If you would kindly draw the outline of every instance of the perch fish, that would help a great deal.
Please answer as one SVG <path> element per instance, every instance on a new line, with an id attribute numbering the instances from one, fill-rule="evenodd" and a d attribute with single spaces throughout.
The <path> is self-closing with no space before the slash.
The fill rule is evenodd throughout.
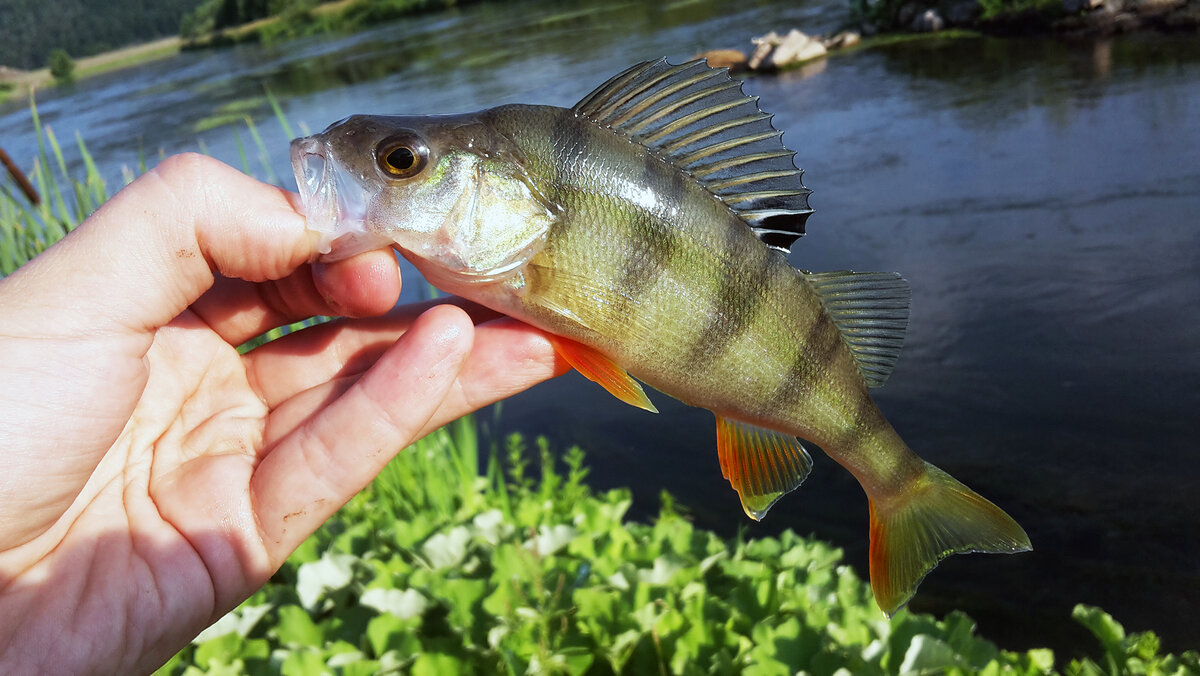
<path id="1" fill-rule="evenodd" d="M 1005 512 L 910 451 L 873 402 L 867 388 L 884 385 L 898 357 L 908 319 L 909 284 L 896 273 L 806 272 L 790 266 L 786 253 L 804 230 L 810 193 L 772 121 L 723 69 L 711 69 L 701 60 L 673 66 L 664 59 L 640 63 L 611 78 L 571 108 L 511 104 L 469 114 L 426 116 L 352 115 L 320 133 L 292 141 L 292 160 L 310 228 L 322 234 L 325 261 L 393 245 L 434 285 L 545 330 L 563 359 L 626 403 L 655 411 L 638 381 L 715 415 L 719 464 L 750 518 L 761 519 L 780 497 L 801 485 L 812 464 L 798 437 L 814 443 L 857 478 L 870 502 L 870 577 L 877 603 L 889 616 L 907 603 L 926 574 L 945 556 L 964 552 L 1016 552 L 1031 549 L 1026 533 Z"/>

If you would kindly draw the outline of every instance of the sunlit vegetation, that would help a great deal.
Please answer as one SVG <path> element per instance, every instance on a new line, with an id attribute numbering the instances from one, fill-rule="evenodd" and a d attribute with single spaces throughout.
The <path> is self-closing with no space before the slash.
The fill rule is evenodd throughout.
<path id="1" fill-rule="evenodd" d="M 248 41 L 263 41 L 267 42 L 327 31 L 346 31 L 416 13 L 472 4 L 481 0 L 207 0 L 183 19 L 180 34 L 194 47 Z"/>
<path id="2" fill-rule="evenodd" d="M 1098 659 L 1059 660 L 1050 650 L 1004 651 L 976 633 L 972 619 L 957 611 L 940 620 L 904 611 L 887 621 L 873 602 L 870 589 L 842 559 L 841 550 L 787 531 L 777 538 L 727 540 L 693 525 L 668 494 L 653 524 L 628 522 L 631 494 L 624 488 L 595 494 L 587 485 L 583 451 L 571 447 L 560 459 L 542 438 L 532 448 L 518 435 L 488 453 L 473 420 L 466 417 L 403 451 L 371 486 L 355 498 L 287 561 L 270 583 L 175 656 L 159 673 L 370 674 L 378 673 L 453 674 L 835 674 L 1188 674 L 1200 668 L 1200 654 L 1161 655 L 1153 633 L 1126 634 L 1121 625 L 1099 609 L 1078 605 L 1072 615 L 1099 639 Z"/>

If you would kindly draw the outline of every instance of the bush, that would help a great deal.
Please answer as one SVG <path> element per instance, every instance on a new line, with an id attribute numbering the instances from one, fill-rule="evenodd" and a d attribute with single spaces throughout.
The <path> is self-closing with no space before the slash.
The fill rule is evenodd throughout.
<path id="1" fill-rule="evenodd" d="M 959 612 L 940 620 L 902 611 L 889 622 L 874 604 L 869 588 L 829 545 L 788 532 L 777 538 L 727 541 L 692 525 L 667 495 L 655 524 L 629 523 L 624 517 L 632 501 L 626 489 L 595 494 L 586 486 L 582 451 L 574 447 L 564 455 L 565 476 L 554 469 L 555 458 L 544 439 L 537 442 L 540 471 L 534 481 L 525 443 L 518 436 L 508 439 L 505 470 L 493 450 L 485 476 L 477 476 L 477 439 L 469 418 L 403 452 L 368 489 L 354 499 L 287 561 L 269 585 L 202 634 L 158 673 L 372 674 L 378 672 L 424 674 L 788 674 L 1051 673 L 1056 663 L 1052 651 L 1007 652 L 975 634 L 972 620 Z M 1104 663 L 1078 659 L 1064 666 L 1067 674 L 1180 673 L 1200 669 L 1200 655 L 1161 656 L 1152 633 L 1129 636 L 1104 612 L 1080 606 L 1074 615 L 1103 642 Z"/>
<path id="2" fill-rule="evenodd" d="M 67 51 L 61 48 L 56 48 L 50 52 L 48 59 L 48 67 L 51 74 L 58 83 L 67 83 L 73 81 L 75 69 L 75 63 Z"/>

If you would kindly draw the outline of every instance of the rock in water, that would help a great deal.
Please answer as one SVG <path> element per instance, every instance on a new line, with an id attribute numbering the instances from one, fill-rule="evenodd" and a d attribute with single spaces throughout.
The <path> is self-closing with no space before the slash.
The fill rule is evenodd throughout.
<path id="1" fill-rule="evenodd" d="M 824 46 L 827 50 L 844 49 L 858 45 L 861 40 L 861 34 L 855 31 L 843 31 L 823 41 Z"/>
<path id="2" fill-rule="evenodd" d="M 751 70 L 769 70 L 787 68 L 825 55 L 828 51 L 821 40 L 811 37 L 794 28 L 786 36 L 780 37 L 774 32 L 752 39 L 757 46 L 748 64 Z"/>
<path id="3" fill-rule="evenodd" d="M 747 56 L 739 50 L 731 49 L 717 49 L 707 51 L 700 54 L 695 58 L 700 58 L 705 59 L 710 67 L 719 68 L 728 68 L 732 74 L 746 70 L 747 66 Z"/>
<path id="4" fill-rule="evenodd" d="M 935 8 L 926 10 L 918 15 L 913 21 L 912 26 L 912 30 L 916 32 L 936 32 L 942 30 L 945 26 L 945 21 Z"/>

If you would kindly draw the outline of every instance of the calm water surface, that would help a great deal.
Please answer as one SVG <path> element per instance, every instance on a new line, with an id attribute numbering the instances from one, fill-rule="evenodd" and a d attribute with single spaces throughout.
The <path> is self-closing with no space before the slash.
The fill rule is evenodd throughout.
<path id="1" fill-rule="evenodd" d="M 1132 629 L 1154 628 L 1173 650 L 1200 647 L 1200 505 L 1194 496 L 1200 477 L 1200 231 L 1200 45 L 1194 36 L 1133 36 L 1098 43 L 978 39 L 924 42 L 837 56 L 794 73 L 748 82 L 798 155 L 817 210 L 791 259 L 805 269 L 900 270 L 913 285 L 912 316 L 904 355 L 878 402 L 913 448 L 1005 508 L 1028 529 L 1036 552 L 1020 556 L 953 557 L 927 579 L 912 606 L 937 613 L 960 607 L 979 620 L 984 632 L 1009 647 L 1093 645 L 1068 617 L 1074 602 L 1101 605 Z M 660 5 L 594 3 L 564 13 L 559 4 L 531 2 L 420 17 L 355 35 L 197 53 L 83 82 L 73 92 L 44 92 L 38 104 L 42 117 L 66 140 L 78 129 L 112 183 L 139 158 L 201 147 L 236 165 L 239 141 L 258 175 L 264 163 L 291 186 L 284 135 L 261 98 L 265 84 L 279 97 L 289 120 L 313 132 L 348 114 L 458 112 L 514 101 L 568 105 L 628 63 L 665 54 L 677 62 L 702 49 L 744 45 L 750 35 L 793 26 L 829 31 L 843 16 L 837 1 L 721 3 L 701 0 Z M 770 534 L 788 527 L 834 541 L 866 577 L 866 503 L 853 478 L 821 455 L 807 485 L 778 504 L 764 524 L 749 524 L 716 466 L 712 415 L 654 396 L 663 413 L 655 417 L 627 407 L 572 374 L 505 403 L 502 428 L 549 435 L 561 448 L 576 442 L 587 450 L 597 486 L 632 485 L 639 515 L 653 514 L 664 487 L 691 506 L 697 522 L 727 533 Z M 21 161 L 37 148 L 25 106 L 0 107 L 3 146 Z M 255 119 L 267 149 L 263 158 L 242 123 L 201 132 L 219 114 Z M 415 298 L 420 285 L 412 275 L 405 297 Z"/>

